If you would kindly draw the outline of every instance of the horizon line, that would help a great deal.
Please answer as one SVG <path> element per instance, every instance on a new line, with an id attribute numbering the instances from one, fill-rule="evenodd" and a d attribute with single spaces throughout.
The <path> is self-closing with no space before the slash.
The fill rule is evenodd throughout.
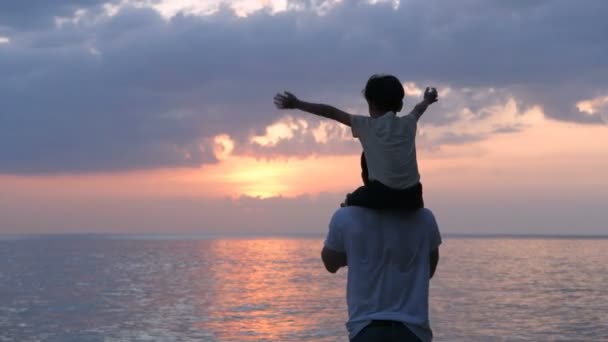
<path id="1" fill-rule="evenodd" d="M 221 239 L 236 239 L 243 238 L 247 239 L 264 238 L 325 238 L 325 233 L 307 233 L 302 232 L 290 233 L 214 233 L 192 232 L 183 232 L 173 233 L 167 232 L 119 233 L 97 232 L 50 232 L 48 233 L 0 233 L 0 240 L 17 239 L 58 238 L 74 239 L 107 238 L 155 239 L 169 238 L 174 239 L 198 239 L 202 240 Z M 604 234 L 583 234 L 545 233 L 443 233 L 442 238 L 469 238 L 473 239 L 480 238 L 517 238 L 540 239 L 544 238 L 565 239 L 608 239 L 608 233 Z"/>

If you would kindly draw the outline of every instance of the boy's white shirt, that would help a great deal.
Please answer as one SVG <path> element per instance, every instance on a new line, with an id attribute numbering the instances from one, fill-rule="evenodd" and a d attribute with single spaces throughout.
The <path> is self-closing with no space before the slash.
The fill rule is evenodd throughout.
<path id="1" fill-rule="evenodd" d="M 398 189 L 404 189 L 416 185 L 420 180 L 416 156 L 415 138 L 418 118 L 412 113 L 399 117 L 393 112 L 388 112 L 383 115 L 375 118 L 358 115 L 351 115 L 351 127 L 353 136 L 359 139 L 364 151 L 368 169 L 369 179 L 378 181 L 391 188 Z"/>

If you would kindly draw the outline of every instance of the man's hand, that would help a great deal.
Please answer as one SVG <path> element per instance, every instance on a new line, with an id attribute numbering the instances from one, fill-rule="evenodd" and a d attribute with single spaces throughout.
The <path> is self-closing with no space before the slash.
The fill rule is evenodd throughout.
<path id="1" fill-rule="evenodd" d="M 296 108 L 299 101 L 297 97 L 291 93 L 286 91 L 283 94 L 277 93 L 274 98 L 274 102 L 275 106 L 279 109 L 291 109 Z"/>
<path id="2" fill-rule="evenodd" d="M 336 273 L 340 267 L 347 267 L 347 257 L 345 253 L 341 252 L 334 251 L 325 247 L 322 249 L 321 256 L 322 260 L 327 271 L 331 273 Z"/>
<path id="3" fill-rule="evenodd" d="M 430 257 L 430 271 L 429 278 L 432 278 L 434 275 L 438 264 L 439 258 L 439 251 L 437 247 L 436 249 L 431 252 Z"/>
<path id="4" fill-rule="evenodd" d="M 424 94 L 424 100 L 430 104 L 438 101 L 438 94 L 436 88 L 431 88 L 427 87 Z"/>

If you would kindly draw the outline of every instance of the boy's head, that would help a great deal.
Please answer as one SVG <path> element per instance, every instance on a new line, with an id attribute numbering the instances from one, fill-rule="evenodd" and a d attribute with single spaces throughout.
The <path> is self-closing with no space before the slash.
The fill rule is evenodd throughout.
<path id="1" fill-rule="evenodd" d="M 367 82 L 364 91 L 364 96 L 370 107 L 370 115 L 372 111 L 376 112 L 380 115 L 390 111 L 397 112 L 401 111 L 403 106 L 404 90 L 402 84 L 397 77 L 390 75 L 385 75 L 377 74 L 371 76 Z"/>

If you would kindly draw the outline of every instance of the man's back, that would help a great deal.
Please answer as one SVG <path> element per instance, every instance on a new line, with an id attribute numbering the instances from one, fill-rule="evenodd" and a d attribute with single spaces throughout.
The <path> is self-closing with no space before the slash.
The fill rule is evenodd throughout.
<path id="1" fill-rule="evenodd" d="M 346 254 L 348 266 L 347 300 L 349 312 L 347 327 L 351 339 L 372 321 L 386 320 L 402 322 L 423 341 L 429 341 L 432 337 L 428 319 L 428 307 L 430 268 L 430 255 L 442 242 L 435 219 L 431 211 L 424 209 L 411 213 L 379 211 L 358 207 L 346 207 L 338 210 L 334 215 L 330 224 L 330 230 L 325 244 L 326 248 Z"/>

